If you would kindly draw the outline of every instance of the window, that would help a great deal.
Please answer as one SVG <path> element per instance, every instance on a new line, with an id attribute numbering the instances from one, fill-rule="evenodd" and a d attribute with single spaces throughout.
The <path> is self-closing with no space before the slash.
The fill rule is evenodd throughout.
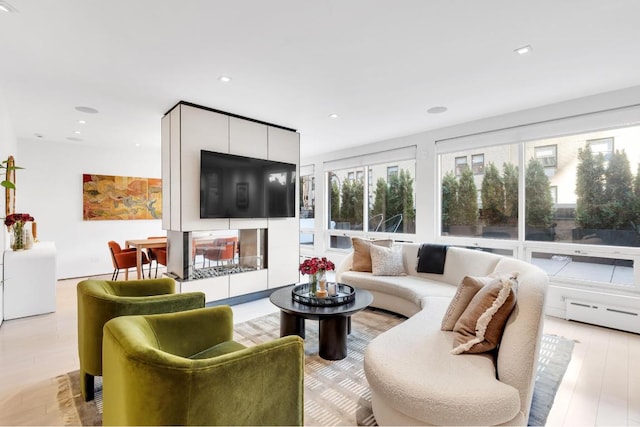
<path id="1" fill-rule="evenodd" d="M 363 180 L 355 180 L 356 171 L 337 170 L 328 173 L 330 194 L 329 201 L 329 229 L 352 230 L 363 230 L 363 207 L 364 185 Z M 361 169 L 356 172 L 364 174 L 364 170 Z"/>
<path id="2" fill-rule="evenodd" d="M 518 156 L 517 144 L 505 146 L 487 147 L 482 154 L 472 154 L 472 169 L 467 168 L 466 161 L 468 157 L 464 152 L 447 153 L 440 156 L 441 172 L 441 236 L 461 236 L 512 239 L 516 239 L 518 230 L 518 184 L 519 180 L 517 172 Z M 445 168 L 451 164 L 455 164 L 455 170 Z M 480 170 L 480 162 L 483 173 L 478 175 L 474 172 Z M 501 170 L 495 165 L 503 165 Z"/>
<path id="3" fill-rule="evenodd" d="M 472 155 L 472 171 L 474 175 L 479 175 L 484 173 L 484 154 L 474 154 L 476 155 Z M 466 162 L 466 157 L 465 160 Z"/>
<path id="4" fill-rule="evenodd" d="M 460 176 L 462 176 L 462 174 L 467 167 L 467 157 L 465 156 L 463 157 L 456 157 L 455 160 L 455 175 L 459 177 Z"/>
<path id="5" fill-rule="evenodd" d="M 541 162 L 543 167 L 547 168 L 551 167 L 555 168 L 557 165 L 557 145 L 550 145 L 546 146 L 542 146 L 534 147 L 534 152 L 535 158 Z"/>
<path id="6" fill-rule="evenodd" d="M 383 164 L 368 167 L 370 179 L 370 195 L 368 209 L 368 232 L 415 233 L 415 193 L 414 184 L 415 160 L 408 160 L 389 166 Z"/>
<path id="7" fill-rule="evenodd" d="M 614 150 L 614 138 L 601 138 L 597 139 L 587 140 L 587 143 L 590 147 L 594 155 L 602 154 L 606 162 L 610 160 Z"/>
<path id="8" fill-rule="evenodd" d="M 633 277 L 640 277 L 634 262 L 640 242 L 640 192 L 635 190 L 640 188 L 640 125 L 619 128 L 609 127 L 605 130 L 579 133 L 492 146 L 489 136 L 482 140 L 485 164 L 483 177 L 470 173 L 461 167 L 474 149 L 472 139 L 448 140 L 438 147 L 441 175 L 440 220 L 442 241 L 453 244 L 487 244 L 481 238 L 495 239 L 494 246 L 500 248 L 514 248 L 520 257 L 525 257 L 549 272 L 557 282 L 572 284 L 598 283 L 603 288 L 640 290 L 640 283 L 635 284 Z M 589 278 L 582 273 L 586 267 L 595 271 Z M 452 151 L 463 145 L 467 150 Z M 480 201 L 475 196 L 479 189 L 481 196 Z M 524 212 L 517 212 L 522 205 Z"/>
<path id="9" fill-rule="evenodd" d="M 416 157 L 416 146 L 408 146 L 402 148 L 366 154 L 361 156 L 334 160 L 323 163 L 327 181 L 327 197 L 328 221 L 326 225 L 330 248 L 341 249 L 351 249 L 351 238 L 356 236 L 374 239 L 373 233 L 415 234 L 415 191 L 414 184 Z M 353 182 L 348 178 L 353 174 Z M 400 239 L 411 239 L 404 236 Z"/>
<path id="10" fill-rule="evenodd" d="M 300 242 L 301 245 L 313 246 L 314 242 L 315 212 L 315 180 L 312 169 L 309 175 L 302 175 L 300 178 Z M 300 171 L 304 171 L 302 167 Z"/>
<path id="11" fill-rule="evenodd" d="M 312 175 L 300 176 L 300 218 L 309 218 L 313 219 L 315 216 L 314 210 L 315 206 L 315 179 Z"/>
<path id="12" fill-rule="evenodd" d="M 398 174 L 398 167 L 396 166 L 390 166 L 388 167 L 387 168 L 387 182 L 390 182 L 393 176 L 397 176 Z"/>

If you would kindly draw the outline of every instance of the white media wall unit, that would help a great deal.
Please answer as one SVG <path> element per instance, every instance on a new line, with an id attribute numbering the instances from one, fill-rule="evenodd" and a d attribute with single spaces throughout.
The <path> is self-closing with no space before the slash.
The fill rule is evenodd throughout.
<path id="1" fill-rule="evenodd" d="M 261 297 L 272 289 L 299 282 L 299 184 L 300 134 L 295 130 L 181 101 L 168 111 L 162 120 L 163 229 L 167 230 L 168 243 L 167 272 L 177 280 L 181 292 L 204 291 L 208 303 L 234 298 Z M 232 213 L 260 202 L 257 191 L 261 191 L 248 174 L 230 177 L 220 188 L 201 190 L 201 155 L 202 151 L 241 156 L 257 161 L 261 160 L 295 165 L 295 175 L 289 172 L 287 186 L 289 214 L 276 217 L 243 217 Z M 220 203 L 234 203 L 231 215 L 201 218 L 201 195 L 204 191 L 220 198 Z"/>

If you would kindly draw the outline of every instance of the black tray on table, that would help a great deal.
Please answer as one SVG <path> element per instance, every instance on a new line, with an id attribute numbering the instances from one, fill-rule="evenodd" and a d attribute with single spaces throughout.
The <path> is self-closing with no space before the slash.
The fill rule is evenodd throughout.
<path id="1" fill-rule="evenodd" d="M 294 301 L 302 304 L 314 306 L 335 306 L 349 303 L 355 299 L 355 289 L 348 285 L 340 283 L 335 283 L 336 287 L 336 295 L 331 295 L 323 298 L 312 295 L 310 291 L 311 287 L 307 282 L 303 284 L 297 285 L 292 289 L 292 297 Z M 330 283 L 334 282 L 327 282 L 327 290 Z"/>

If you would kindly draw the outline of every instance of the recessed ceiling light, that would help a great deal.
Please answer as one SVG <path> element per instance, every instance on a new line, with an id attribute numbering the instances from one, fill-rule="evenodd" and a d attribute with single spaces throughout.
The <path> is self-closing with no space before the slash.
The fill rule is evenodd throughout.
<path id="1" fill-rule="evenodd" d="M 0 0 L 0 10 L 1 12 L 14 13 L 18 12 L 17 9 L 5 1 L 4 0 Z"/>
<path id="2" fill-rule="evenodd" d="M 231 77 L 225 76 L 221 76 L 220 75 L 219 80 L 224 83 L 229 83 L 232 79 Z"/>
<path id="3" fill-rule="evenodd" d="M 135 146 L 135 147 L 139 147 L 142 145 L 140 143 L 136 143 Z"/>
<path id="4" fill-rule="evenodd" d="M 87 123 L 85 120 L 78 120 L 77 123 L 83 125 Z"/>
<path id="5" fill-rule="evenodd" d="M 438 114 L 446 112 L 448 110 L 447 107 L 443 106 L 436 106 L 428 109 L 427 112 L 430 114 Z"/>
<path id="6" fill-rule="evenodd" d="M 98 110 L 94 108 L 90 107 L 82 106 L 78 106 L 74 108 L 76 109 L 75 110 L 86 113 L 91 114 L 97 114 L 98 112 Z"/>
<path id="7" fill-rule="evenodd" d="M 529 53 L 532 51 L 532 47 L 530 45 L 526 45 L 526 46 L 521 47 L 514 50 L 514 52 L 520 55 L 524 55 Z"/>
<path id="8" fill-rule="evenodd" d="M 340 116 L 338 115 L 339 114 L 333 113 L 328 116 L 328 117 L 334 119 L 336 119 Z"/>
<path id="9" fill-rule="evenodd" d="M 77 129 L 74 133 L 78 135 L 82 133 L 78 130 Z"/>

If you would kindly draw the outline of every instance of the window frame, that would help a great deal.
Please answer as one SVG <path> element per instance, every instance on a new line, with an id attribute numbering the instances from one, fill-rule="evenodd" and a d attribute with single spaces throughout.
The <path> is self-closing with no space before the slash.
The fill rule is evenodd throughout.
<path id="1" fill-rule="evenodd" d="M 335 228 L 331 228 L 331 208 L 329 199 L 331 195 L 330 188 L 327 188 L 325 199 L 325 209 L 327 221 L 324 225 L 324 230 L 326 234 L 326 239 L 325 243 L 328 251 L 347 252 L 353 249 L 349 247 L 344 247 L 347 239 L 352 237 L 373 238 L 389 238 L 395 241 L 413 242 L 417 233 L 403 232 L 369 231 L 369 209 L 373 200 L 376 183 L 371 181 L 375 181 L 373 168 L 384 166 L 383 170 L 378 172 L 378 176 L 389 179 L 388 170 L 399 175 L 401 169 L 408 169 L 401 164 L 405 162 L 410 162 L 409 170 L 413 181 L 413 209 L 416 210 L 416 198 L 417 192 L 415 179 L 417 166 L 415 155 L 415 149 L 411 150 L 411 156 L 406 156 L 407 148 L 398 150 L 404 153 L 403 157 L 393 159 L 393 154 L 390 155 L 391 159 L 386 159 L 381 155 L 378 161 L 369 163 L 362 161 L 358 163 L 358 170 L 363 170 L 362 177 L 364 191 L 363 198 L 363 230 L 351 230 Z M 353 170 L 353 167 L 344 167 L 344 163 L 338 162 L 334 163 L 343 167 L 330 168 L 325 166 L 325 182 L 329 185 L 330 179 L 337 179 L 338 186 L 342 186 L 339 176 L 341 171 Z M 343 242 L 339 247 L 332 246 L 332 238 L 335 244 L 339 238 Z"/>
<path id="2" fill-rule="evenodd" d="M 458 177 L 462 176 L 463 170 L 460 169 L 461 167 L 468 168 L 467 156 L 459 156 L 454 158 L 454 164 L 455 176 Z M 464 163 L 458 161 L 461 159 L 464 159 Z"/>
<path id="3" fill-rule="evenodd" d="M 534 147 L 534 158 L 541 161 L 542 164 L 545 169 L 550 168 L 554 169 L 558 167 L 558 149 L 557 144 L 549 144 L 551 145 L 537 146 Z M 538 151 L 549 150 L 550 148 L 553 152 L 553 156 L 546 156 L 542 157 L 538 156 Z M 553 158 L 553 164 L 545 164 L 547 163 L 541 159 Z"/>
<path id="4" fill-rule="evenodd" d="M 484 153 L 480 153 L 478 154 L 472 154 L 471 157 L 471 165 L 472 171 L 474 175 L 482 175 L 484 174 L 485 164 L 485 158 Z M 482 157 L 482 162 L 474 162 L 474 159 L 478 157 Z M 475 170 L 477 169 L 479 164 L 479 170 Z"/>

